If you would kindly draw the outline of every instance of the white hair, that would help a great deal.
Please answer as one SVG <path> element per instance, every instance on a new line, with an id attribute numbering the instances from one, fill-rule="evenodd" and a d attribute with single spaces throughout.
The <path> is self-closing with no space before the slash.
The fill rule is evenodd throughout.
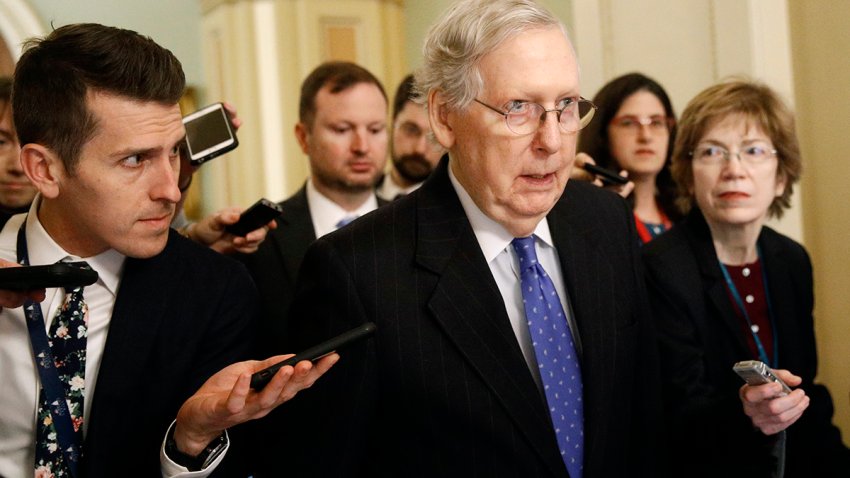
<path id="1" fill-rule="evenodd" d="M 527 30 L 557 26 L 566 34 L 566 27 L 546 9 L 532 0 L 463 0 L 452 6 L 428 32 L 423 48 L 424 64 L 415 74 L 415 85 L 418 101 L 426 104 L 429 93 L 434 90 L 442 91 L 448 107 L 462 110 L 478 96 L 484 85 L 478 67 L 482 58 L 512 36 Z"/>

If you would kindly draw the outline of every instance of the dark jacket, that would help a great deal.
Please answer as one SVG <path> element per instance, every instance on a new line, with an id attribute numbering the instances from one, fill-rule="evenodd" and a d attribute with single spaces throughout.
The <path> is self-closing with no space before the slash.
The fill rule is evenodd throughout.
<path id="1" fill-rule="evenodd" d="M 768 477 L 774 464 L 769 454 L 774 440 L 754 428 L 743 410 L 738 394 L 743 382 L 731 369 L 736 361 L 753 359 L 726 288 L 707 224 L 696 208 L 684 221 L 642 248 L 648 288 L 659 337 L 666 416 L 670 431 L 667 437 L 673 469 L 687 469 L 689 476 L 731 476 Z M 765 270 L 778 340 L 778 368 L 787 369 L 803 378 L 801 386 L 811 398 L 811 404 L 799 421 L 788 429 L 786 477 L 812 477 L 847 476 L 850 471 L 850 455 L 840 440 L 840 433 L 831 423 L 833 405 L 826 387 L 812 383 L 818 371 L 812 312 L 813 308 L 812 269 L 808 255 L 801 245 L 765 226 L 758 239 L 762 265 Z"/>

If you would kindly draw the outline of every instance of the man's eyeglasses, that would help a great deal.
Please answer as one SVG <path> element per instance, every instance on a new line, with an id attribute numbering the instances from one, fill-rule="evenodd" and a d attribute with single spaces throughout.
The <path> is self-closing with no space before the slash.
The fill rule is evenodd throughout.
<path id="1" fill-rule="evenodd" d="M 555 112 L 558 120 L 559 127 L 562 133 L 575 133 L 587 125 L 591 120 L 597 108 L 591 101 L 580 98 L 565 98 L 559 103 L 559 107 L 547 110 L 542 105 L 531 102 L 514 100 L 507 103 L 504 107 L 504 111 L 476 99 L 476 102 L 503 116 L 509 130 L 518 135 L 528 135 L 536 132 L 544 121 L 546 113 Z"/>
<path id="2" fill-rule="evenodd" d="M 624 115 L 616 117 L 611 120 L 610 124 L 618 128 L 634 132 L 638 132 L 643 126 L 647 126 L 651 132 L 669 132 L 675 124 L 674 119 L 663 115 L 642 116 L 632 115 Z"/>
<path id="3" fill-rule="evenodd" d="M 721 146 L 711 145 L 698 146 L 695 150 L 690 153 L 695 162 L 709 166 L 715 166 L 720 165 L 731 160 L 731 156 L 735 156 L 744 164 L 750 166 L 758 166 L 766 163 L 768 159 L 776 155 L 777 150 L 765 145 L 758 144 L 745 147 L 734 153 Z"/>

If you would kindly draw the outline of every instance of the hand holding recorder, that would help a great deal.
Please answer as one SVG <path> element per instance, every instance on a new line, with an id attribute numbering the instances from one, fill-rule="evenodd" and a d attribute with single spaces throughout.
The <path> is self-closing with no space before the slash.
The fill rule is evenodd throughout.
<path id="1" fill-rule="evenodd" d="M 760 361 L 746 361 L 735 364 L 734 369 L 747 383 L 738 392 L 743 405 L 744 413 L 749 416 L 754 426 L 767 435 L 772 435 L 784 430 L 798 420 L 808 406 L 810 399 L 801 388 L 794 390 L 790 388 L 800 384 L 802 379 L 788 371 L 779 369 L 773 370 Z"/>

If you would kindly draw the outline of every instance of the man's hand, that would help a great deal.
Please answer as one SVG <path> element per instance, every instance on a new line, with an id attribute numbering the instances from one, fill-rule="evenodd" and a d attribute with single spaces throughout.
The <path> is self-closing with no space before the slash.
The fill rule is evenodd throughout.
<path id="1" fill-rule="evenodd" d="M 36 290 L 22 291 L 0 290 L 0 311 L 3 308 L 16 308 L 22 306 L 28 298 L 36 302 L 42 302 L 45 298 L 45 289 L 34 289 Z M 20 267 L 20 265 L 16 263 L 0 259 L 0 268 L 13 267 Z"/>
<path id="2" fill-rule="evenodd" d="M 261 227 L 249 233 L 244 237 L 235 236 L 226 232 L 225 227 L 238 221 L 242 208 L 227 208 L 205 217 L 200 221 L 187 227 L 185 233 L 187 237 L 222 254 L 230 254 L 236 252 L 247 254 L 255 252 L 264 240 L 268 231 L 277 227 L 277 223 L 273 220 Z"/>
<path id="3" fill-rule="evenodd" d="M 339 355 L 335 353 L 321 359 L 314 364 L 309 361 L 300 361 L 295 367 L 287 366 L 280 369 L 266 386 L 260 392 L 250 389 L 251 375 L 292 356 L 288 355 L 272 357 L 263 361 L 249 361 L 233 364 L 223 369 L 208 379 L 200 389 L 182 405 L 177 416 L 174 438 L 178 449 L 189 456 L 197 456 L 207 445 L 227 428 L 255 419 L 263 417 L 278 406 L 292 398 L 300 391 L 309 387 L 338 361 Z"/>
<path id="4" fill-rule="evenodd" d="M 767 435 L 773 435 L 787 428 L 798 420 L 810 403 L 810 399 L 802 389 L 797 389 L 785 396 L 780 396 L 783 388 L 777 382 L 757 386 L 745 385 L 741 387 L 739 394 L 746 415 L 750 417 L 753 425 Z M 803 380 L 786 370 L 774 370 L 772 371 L 790 387 L 798 386 Z"/>

